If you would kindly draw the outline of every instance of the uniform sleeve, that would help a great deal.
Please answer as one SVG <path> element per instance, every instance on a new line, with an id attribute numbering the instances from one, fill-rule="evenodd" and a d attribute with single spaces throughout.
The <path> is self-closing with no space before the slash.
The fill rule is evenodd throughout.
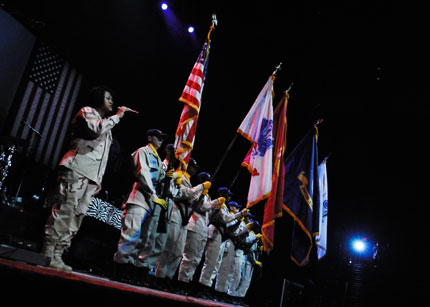
<path id="1" fill-rule="evenodd" d="M 228 210 L 228 209 L 224 204 L 223 206 L 219 213 L 220 213 L 221 216 L 224 223 L 228 223 L 242 216 L 241 212 L 239 212 L 235 214 L 231 214 Z"/>
<path id="2" fill-rule="evenodd" d="M 202 200 L 198 203 L 198 207 L 199 211 L 203 212 L 207 212 L 212 210 L 219 204 L 218 199 L 212 200 L 211 199 L 211 198 L 206 195 L 205 195 Z"/>
<path id="3" fill-rule="evenodd" d="M 105 119 L 101 119 L 99 115 L 96 110 L 90 107 L 83 107 L 78 113 L 73 120 L 72 124 L 74 127 L 74 132 L 78 134 L 78 138 L 79 137 L 86 139 L 95 139 L 112 129 L 115 125 L 119 123 L 120 119 L 118 115 L 114 115 L 109 117 Z"/>
<path id="4" fill-rule="evenodd" d="M 204 185 L 200 184 L 194 187 L 190 187 L 183 185 L 178 189 L 176 195 L 174 195 L 176 201 L 177 200 L 185 200 L 191 203 L 198 200 L 198 198 L 203 190 L 203 186 Z M 183 182 L 187 180 L 186 179 L 184 175 L 182 178 Z"/>

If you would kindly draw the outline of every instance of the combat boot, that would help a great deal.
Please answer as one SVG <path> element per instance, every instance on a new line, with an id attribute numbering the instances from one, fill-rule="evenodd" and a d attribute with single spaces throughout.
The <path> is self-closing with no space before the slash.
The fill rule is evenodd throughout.
<path id="1" fill-rule="evenodd" d="M 173 280 L 173 285 L 172 289 L 174 293 L 186 296 L 189 296 L 191 293 L 191 283 L 177 280 Z"/>
<path id="2" fill-rule="evenodd" d="M 44 241 L 42 249 L 41 254 L 50 258 L 50 260 L 51 262 L 54 256 L 55 242 Z"/>
<path id="3" fill-rule="evenodd" d="M 71 272 L 72 271 L 72 267 L 69 266 L 64 263 L 62 259 L 62 255 L 64 251 L 65 247 L 57 244 L 56 243 L 53 254 L 53 258 L 51 258 L 50 267 L 64 271 L 69 272 Z"/>
<path id="4" fill-rule="evenodd" d="M 197 297 L 209 300 L 215 300 L 215 296 L 212 292 L 212 291 L 211 287 L 204 285 L 200 283 L 199 284 L 199 289 L 197 292 Z"/>

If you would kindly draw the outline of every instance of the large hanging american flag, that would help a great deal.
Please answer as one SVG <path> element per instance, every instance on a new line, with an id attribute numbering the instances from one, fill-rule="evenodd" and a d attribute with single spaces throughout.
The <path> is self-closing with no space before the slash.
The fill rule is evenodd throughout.
<path id="1" fill-rule="evenodd" d="M 176 132 L 174 145 L 176 149 L 175 156 L 181 163 L 183 170 L 187 168 L 188 163 L 193 147 L 199 112 L 201 104 L 201 98 L 205 80 L 207 69 L 210 47 L 210 35 L 215 26 L 213 22 L 212 26 L 211 26 L 202 50 L 190 74 L 185 87 L 179 100 L 185 103 Z"/>
<path id="2" fill-rule="evenodd" d="M 71 67 L 69 63 L 63 59 L 44 43 L 39 43 L 30 63 L 31 66 L 24 80 L 27 80 L 23 93 L 18 98 L 19 104 L 14 122 L 10 134 L 15 137 L 27 140 L 26 154 L 36 161 L 53 168 L 56 166 L 60 157 L 63 142 L 81 84 L 82 77 L 75 68 Z"/>

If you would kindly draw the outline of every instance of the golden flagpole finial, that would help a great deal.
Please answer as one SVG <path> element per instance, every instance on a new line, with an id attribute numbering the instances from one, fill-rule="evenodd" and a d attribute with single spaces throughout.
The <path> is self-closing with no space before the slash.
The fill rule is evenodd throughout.
<path id="1" fill-rule="evenodd" d="M 317 120 L 315 124 L 315 126 L 317 126 L 323 122 L 324 120 L 325 119 L 321 118 Z"/>
<path id="2" fill-rule="evenodd" d="M 282 62 L 281 62 L 275 67 L 275 71 L 271 74 L 274 76 L 275 76 L 277 72 L 281 70 L 281 68 Z"/>
<path id="3" fill-rule="evenodd" d="M 212 27 L 216 27 L 218 23 L 217 19 L 216 14 L 212 14 Z"/>

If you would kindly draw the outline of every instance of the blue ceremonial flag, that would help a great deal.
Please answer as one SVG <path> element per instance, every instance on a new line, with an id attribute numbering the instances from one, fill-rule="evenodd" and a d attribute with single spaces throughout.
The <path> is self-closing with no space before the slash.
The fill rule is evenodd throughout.
<path id="1" fill-rule="evenodd" d="M 289 155 L 285 161 L 284 202 L 284 209 L 294 218 L 294 228 L 292 234 L 291 259 L 298 265 L 302 266 L 308 263 L 311 250 L 313 246 L 313 237 L 318 231 L 319 199 L 318 160 L 318 152 L 317 143 L 318 131 L 315 125 L 306 135 Z"/>

